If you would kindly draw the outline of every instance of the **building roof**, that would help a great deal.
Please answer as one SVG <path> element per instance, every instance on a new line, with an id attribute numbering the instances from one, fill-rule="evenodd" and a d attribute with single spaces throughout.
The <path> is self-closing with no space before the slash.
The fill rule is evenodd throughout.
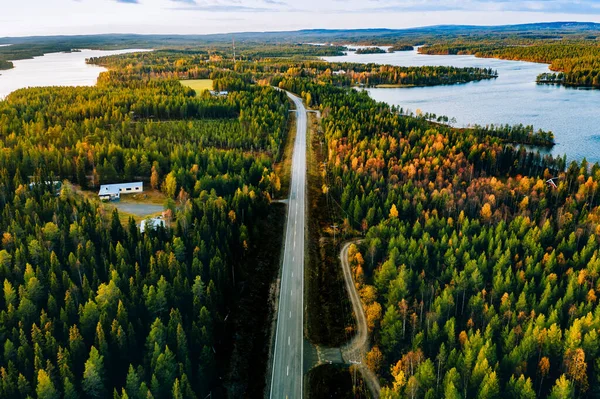
<path id="1" fill-rule="evenodd" d="M 118 194 L 122 190 L 129 188 L 131 189 L 137 187 L 143 187 L 143 182 L 133 182 L 129 183 L 125 183 L 113 184 L 101 185 L 98 195 L 102 196 L 103 195 Z"/>
<path id="2" fill-rule="evenodd" d="M 164 227 L 166 225 L 165 221 L 162 216 L 157 216 L 159 217 L 152 218 L 148 218 L 141 221 L 140 226 L 140 232 L 144 232 L 148 228 L 155 228 L 159 226 L 159 225 Z"/>

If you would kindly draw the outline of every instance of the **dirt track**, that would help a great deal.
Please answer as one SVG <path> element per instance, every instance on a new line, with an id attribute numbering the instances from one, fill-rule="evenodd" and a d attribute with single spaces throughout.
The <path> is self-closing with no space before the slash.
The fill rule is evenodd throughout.
<path id="1" fill-rule="evenodd" d="M 379 398 L 379 393 L 381 388 L 377 376 L 366 366 L 364 361 L 366 355 L 369 350 L 369 340 L 367 323 L 360 296 L 356 289 L 352 276 L 351 269 L 348 260 L 348 250 L 351 244 L 355 244 L 360 242 L 360 240 L 353 240 L 343 244 L 340 254 L 340 259 L 343 270 L 346 286 L 356 319 L 356 334 L 350 342 L 341 348 L 342 356 L 346 363 L 357 364 L 362 375 L 374 398 Z"/>

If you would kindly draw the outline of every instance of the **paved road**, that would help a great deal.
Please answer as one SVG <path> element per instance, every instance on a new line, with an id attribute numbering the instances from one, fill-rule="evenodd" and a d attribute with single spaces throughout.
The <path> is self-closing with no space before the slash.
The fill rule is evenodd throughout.
<path id="1" fill-rule="evenodd" d="M 283 264 L 282 268 L 275 345 L 273 359 L 273 369 L 270 394 L 270 399 L 302 399 L 303 385 L 303 297 L 304 259 L 305 194 L 306 182 L 306 145 L 307 123 L 306 110 L 300 98 L 288 93 L 295 105 L 297 112 L 297 128 L 292 161 L 292 176 L 290 188 Z"/>

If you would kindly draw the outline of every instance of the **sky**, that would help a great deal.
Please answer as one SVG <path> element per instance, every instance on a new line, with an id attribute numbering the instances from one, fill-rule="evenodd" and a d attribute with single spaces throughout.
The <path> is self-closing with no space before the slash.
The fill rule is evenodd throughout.
<path id="1" fill-rule="evenodd" d="M 445 24 L 501 25 L 533 22 L 570 21 L 600 22 L 600 0 L 0 0 L 0 37 L 40 35 L 116 33 L 169 34 L 195 34 L 252 31 L 269 31 L 326 28 L 403 28 Z"/>

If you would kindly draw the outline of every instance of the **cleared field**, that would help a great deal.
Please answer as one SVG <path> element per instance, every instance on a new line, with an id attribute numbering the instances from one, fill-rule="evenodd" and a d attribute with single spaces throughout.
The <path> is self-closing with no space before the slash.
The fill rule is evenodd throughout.
<path id="1" fill-rule="evenodd" d="M 110 204 L 118 209 L 120 213 L 124 213 L 129 214 L 143 218 L 152 216 L 160 214 L 164 209 L 163 205 L 159 205 L 140 203 L 125 203 L 115 202 Z"/>
<path id="2" fill-rule="evenodd" d="M 164 209 L 164 205 L 166 198 L 162 192 L 148 188 L 143 193 L 122 195 L 119 201 L 102 202 L 98 200 L 97 189 L 82 190 L 78 185 L 70 185 L 73 192 L 77 195 L 92 201 L 97 201 L 99 205 L 107 210 L 107 214 L 111 214 L 113 209 L 117 208 L 119 212 L 121 222 L 126 225 L 131 216 L 138 225 L 142 220 L 146 218 L 160 215 Z"/>
<path id="3" fill-rule="evenodd" d="M 196 79 L 192 80 L 182 80 L 180 81 L 182 85 L 189 87 L 195 90 L 198 96 L 202 91 L 207 90 L 212 90 L 213 88 L 213 83 L 212 79 Z"/>

